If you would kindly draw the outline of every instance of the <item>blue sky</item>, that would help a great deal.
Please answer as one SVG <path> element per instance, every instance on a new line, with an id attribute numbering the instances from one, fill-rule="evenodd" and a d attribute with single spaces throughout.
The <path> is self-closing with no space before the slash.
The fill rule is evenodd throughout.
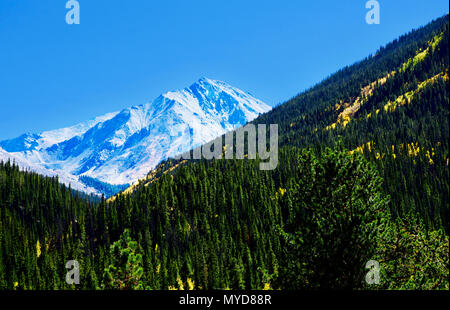
<path id="1" fill-rule="evenodd" d="M 68 126 L 102 114 L 150 101 L 161 93 L 188 86 L 203 76 L 224 81 L 249 92 L 271 105 L 282 102 L 313 85 L 332 73 L 365 57 L 395 38 L 449 12 L 448 2 L 444 0 L 417 1 L 405 0 L 379 0 L 381 7 L 381 25 L 366 25 L 366 0 L 334 1 L 316 0 L 312 1 L 286 0 L 157 0 L 80 0 L 80 25 L 66 25 L 66 0 L 0 0 L 0 140 L 15 137 L 25 132 L 36 132 Z"/>

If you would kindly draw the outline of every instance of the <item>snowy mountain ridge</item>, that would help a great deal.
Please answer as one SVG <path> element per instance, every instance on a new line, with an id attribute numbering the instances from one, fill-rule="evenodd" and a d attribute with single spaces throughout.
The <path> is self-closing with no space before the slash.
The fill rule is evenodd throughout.
<path id="1" fill-rule="evenodd" d="M 10 158 L 14 159 L 18 164 L 35 171 L 40 170 L 46 175 L 61 175 L 61 182 L 72 184 L 73 189 L 93 192 L 77 180 L 77 176 L 87 176 L 111 184 L 130 184 L 143 177 L 161 161 L 201 145 L 256 118 L 257 116 L 270 110 L 269 106 L 245 92 L 220 81 L 203 78 L 187 88 L 162 94 L 152 102 L 124 109 L 118 112 L 109 113 L 71 127 L 48 131 L 37 134 L 25 134 L 15 139 L 0 141 L 0 160 Z"/>

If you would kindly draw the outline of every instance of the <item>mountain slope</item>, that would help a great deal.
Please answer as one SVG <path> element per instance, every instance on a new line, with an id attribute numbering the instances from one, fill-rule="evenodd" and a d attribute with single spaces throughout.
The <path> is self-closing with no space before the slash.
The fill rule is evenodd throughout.
<path id="1" fill-rule="evenodd" d="M 409 215 L 418 216 L 428 226 L 449 228 L 449 71 L 449 17 L 446 15 L 417 30 L 411 32 L 381 48 L 376 54 L 354 65 L 343 69 L 307 91 L 295 97 L 254 121 L 258 123 L 279 123 L 280 146 L 312 147 L 318 151 L 341 140 L 348 149 L 360 152 L 377 166 L 384 180 L 384 189 L 391 197 L 391 210 L 396 217 L 404 218 Z"/>
<path id="2" fill-rule="evenodd" d="M 0 162 L 8 162 L 14 163 L 19 166 L 24 170 L 31 171 L 35 172 L 43 176 L 52 177 L 57 177 L 60 182 L 71 186 L 72 189 L 83 192 L 89 194 L 97 194 L 98 192 L 95 188 L 84 183 L 79 180 L 79 178 L 64 171 L 60 170 L 54 170 L 48 169 L 39 165 L 31 163 L 25 159 L 21 157 L 7 152 L 0 147 Z"/>
<path id="3" fill-rule="evenodd" d="M 377 167 L 384 180 L 384 189 L 391 197 L 391 212 L 400 219 L 411 215 L 420 218 L 426 226 L 449 229 L 449 144 L 449 69 L 449 24 L 447 15 L 405 35 L 381 48 L 373 55 L 351 66 L 344 68 L 310 89 L 298 95 L 251 122 L 257 124 L 279 124 L 279 148 L 287 147 L 312 148 L 319 154 L 327 147 L 333 147 L 341 140 L 346 148 L 361 153 Z M 154 174 L 161 175 L 168 171 L 176 175 L 172 168 L 179 165 L 180 161 L 168 161 L 151 172 L 141 185 L 155 181 Z M 140 189 L 135 187 L 128 192 Z"/>
<path id="4" fill-rule="evenodd" d="M 205 143 L 256 118 L 257 116 L 270 110 L 269 106 L 249 94 L 220 81 L 203 78 L 191 86 L 182 90 L 166 93 L 156 98 L 153 102 L 125 109 L 119 112 L 111 113 L 71 127 L 37 134 L 26 134 L 14 139 L 0 142 L 0 146 L 16 158 L 29 163 L 28 167 L 39 167 L 57 172 L 63 171 L 74 176 L 85 176 L 112 184 L 120 184 L 131 183 L 142 177 L 162 160 L 178 154 Z"/>

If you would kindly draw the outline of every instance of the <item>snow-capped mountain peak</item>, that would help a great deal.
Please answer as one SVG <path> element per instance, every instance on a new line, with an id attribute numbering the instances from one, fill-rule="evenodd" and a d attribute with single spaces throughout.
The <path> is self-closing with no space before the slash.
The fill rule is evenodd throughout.
<path id="1" fill-rule="evenodd" d="M 250 94 L 231 86 L 224 82 L 203 77 L 189 87 L 183 89 L 164 93 L 151 102 L 104 115 L 70 127 L 34 134 L 26 134 L 17 138 L 0 142 L 3 159 L 9 154 L 19 161 L 27 163 L 28 167 L 38 167 L 52 171 L 61 171 L 74 177 L 86 176 L 112 184 L 122 184 L 131 183 L 143 177 L 162 160 L 186 151 L 209 141 L 256 118 L 260 114 L 270 111 L 270 107 Z M 185 139 L 188 132 L 189 139 Z"/>

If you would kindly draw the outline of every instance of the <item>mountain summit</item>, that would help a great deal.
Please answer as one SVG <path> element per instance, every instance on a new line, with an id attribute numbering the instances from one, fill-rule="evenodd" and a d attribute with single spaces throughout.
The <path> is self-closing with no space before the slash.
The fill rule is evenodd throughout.
<path id="1" fill-rule="evenodd" d="M 248 93 L 233 87 L 223 82 L 206 78 L 202 78 L 185 89 L 164 93 L 150 103 L 131 107 L 118 112 L 110 113 L 71 127 L 34 134 L 24 134 L 17 138 L 0 142 L 0 147 L 5 151 L 0 153 L 0 160 L 10 158 L 32 170 L 36 170 L 36 167 L 54 172 L 61 171 L 74 177 L 85 176 L 112 184 L 122 184 L 131 183 L 143 177 L 162 160 L 187 151 L 194 147 L 199 146 L 254 119 L 259 115 L 270 110 L 269 106 Z M 66 183 L 71 183 L 72 187 L 86 190 L 85 186 L 77 184 L 71 176 Z"/>

